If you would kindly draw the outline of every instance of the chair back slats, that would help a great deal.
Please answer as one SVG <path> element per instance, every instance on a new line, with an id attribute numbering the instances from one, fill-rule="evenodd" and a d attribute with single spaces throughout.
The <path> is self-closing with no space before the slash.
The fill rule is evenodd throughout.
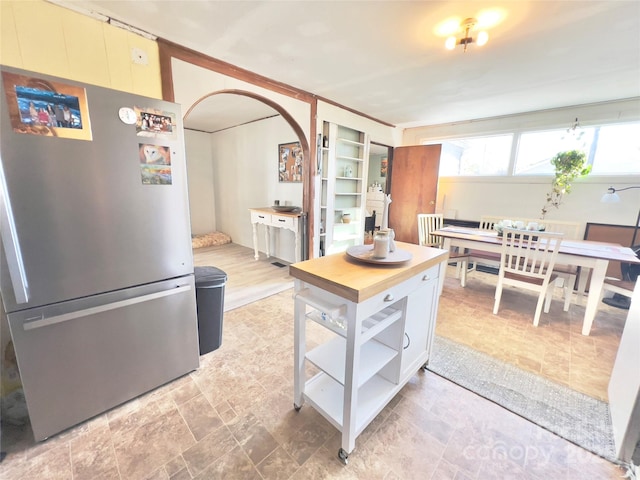
<path id="1" fill-rule="evenodd" d="M 563 234 L 548 232 L 530 232 L 505 228 L 503 232 L 502 257 L 501 262 L 505 273 L 516 274 L 547 281 L 551 274 L 563 236 Z"/>
<path id="2" fill-rule="evenodd" d="M 435 231 L 442 228 L 443 224 L 443 214 L 418 214 L 418 231 L 419 245 L 424 246 L 428 246 L 441 248 L 443 242 L 443 238 L 432 234 Z"/>
<path id="3" fill-rule="evenodd" d="M 503 220 L 503 218 L 495 216 L 481 216 L 479 228 L 483 230 L 493 230 L 493 228 L 494 224 L 499 222 Z"/>
<path id="4" fill-rule="evenodd" d="M 533 221 L 540 225 L 544 225 L 546 232 L 563 233 L 563 238 L 568 239 L 576 240 L 580 239 L 581 225 L 579 222 L 570 222 L 549 220 L 545 220 L 530 218 L 524 218 L 516 217 L 483 215 L 480 219 L 479 228 L 483 230 L 493 230 L 493 225 L 505 219 L 509 219 L 513 221 L 521 221 L 526 225 Z"/>

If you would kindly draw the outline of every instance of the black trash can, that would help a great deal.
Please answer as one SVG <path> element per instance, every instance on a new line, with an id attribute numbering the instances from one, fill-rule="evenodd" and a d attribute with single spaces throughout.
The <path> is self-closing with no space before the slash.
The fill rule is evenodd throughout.
<path id="1" fill-rule="evenodd" d="M 194 270 L 195 276 L 196 297 L 199 341 L 200 355 L 206 354 L 220 347 L 222 340 L 223 317 L 224 307 L 224 293 L 227 276 L 225 272 L 215 267 L 208 266 L 204 267 L 195 266 Z"/>

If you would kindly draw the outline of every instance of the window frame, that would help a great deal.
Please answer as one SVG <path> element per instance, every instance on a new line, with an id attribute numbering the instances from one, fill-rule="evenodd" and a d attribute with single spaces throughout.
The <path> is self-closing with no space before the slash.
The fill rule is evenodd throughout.
<path id="1" fill-rule="evenodd" d="M 431 139 L 421 141 L 422 145 L 442 144 L 450 141 L 488 137 L 512 135 L 511 149 L 505 174 L 495 175 L 441 175 L 441 178 L 456 179 L 470 179 L 474 180 L 483 179 L 495 179 L 502 178 L 527 180 L 533 183 L 538 183 L 535 179 L 539 178 L 546 182 L 554 173 L 546 173 L 528 174 L 516 173 L 517 157 L 522 135 L 540 132 L 562 131 L 567 129 L 554 125 L 549 125 L 536 128 L 524 128 L 501 131 L 483 132 L 475 132 L 471 134 L 444 136 L 437 140 Z M 640 128 L 640 120 L 634 119 L 623 121 L 600 122 L 587 125 L 579 125 L 578 128 L 593 129 L 618 125 L 626 125 L 637 124 Z M 592 173 L 588 176 L 594 176 L 600 182 L 609 178 L 618 178 L 631 175 L 636 176 L 636 172 L 621 173 L 609 172 L 607 173 Z M 598 145 L 592 142 L 588 147 L 587 160 L 587 165 L 594 165 Z"/>

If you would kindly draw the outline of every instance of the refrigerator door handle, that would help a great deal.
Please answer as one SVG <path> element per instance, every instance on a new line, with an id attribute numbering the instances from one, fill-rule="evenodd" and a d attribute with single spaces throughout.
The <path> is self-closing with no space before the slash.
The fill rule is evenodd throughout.
<path id="1" fill-rule="evenodd" d="M 28 303 L 29 299 L 29 293 L 28 284 L 14 219 L 9 199 L 5 175 L 0 161 L 0 235 L 4 248 L 7 261 L 7 265 L 15 297 L 16 303 L 21 304 Z"/>
<path id="2" fill-rule="evenodd" d="M 95 307 L 44 318 L 44 316 L 26 320 L 23 325 L 23 329 L 27 331 L 52 325 L 57 324 L 71 320 L 92 315 L 149 301 L 189 291 L 192 286 L 186 285 L 175 288 L 124 300 L 113 302 Z"/>

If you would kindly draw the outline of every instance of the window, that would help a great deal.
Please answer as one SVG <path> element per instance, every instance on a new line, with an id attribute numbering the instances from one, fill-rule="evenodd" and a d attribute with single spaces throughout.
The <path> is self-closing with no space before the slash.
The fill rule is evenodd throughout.
<path id="1" fill-rule="evenodd" d="M 593 163 L 592 174 L 598 174 L 603 175 L 610 174 L 640 174 L 640 123 L 632 123 L 606 126 L 600 127 L 597 134 L 596 147 Z"/>
<path id="2" fill-rule="evenodd" d="M 558 152 L 575 149 L 588 152 L 593 139 L 595 129 L 591 128 L 578 129 L 578 133 L 569 132 L 565 129 L 539 132 L 522 133 L 519 140 L 514 171 L 514 175 L 539 175 L 554 174 L 554 168 L 550 161 Z"/>
<path id="3" fill-rule="evenodd" d="M 506 175 L 508 170 L 513 134 L 507 135 L 469 138 L 450 140 L 442 142 L 442 148 L 439 171 L 439 176 L 470 176 L 493 175 Z"/>
<path id="4" fill-rule="evenodd" d="M 587 154 L 587 163 L 593 166 L 590 175 L 640 175 L 640 122 L 618 124 L 609 124 L 600 126 L 580 127 L 574 131 L 562 129 L 522 132 L 504 135 L 469 137 L 428 143 L 442 143 L 442 149 L 439 172 L 439 176 L 463 176 L 554 175 L 554 169 L 550 161 L 558 152 L 575 149 L 584 150 Z M 512 155 L 512 142 L 517 142 L 517 147 Z M 509 170 L 513 154 L 513 169 Z"/>

